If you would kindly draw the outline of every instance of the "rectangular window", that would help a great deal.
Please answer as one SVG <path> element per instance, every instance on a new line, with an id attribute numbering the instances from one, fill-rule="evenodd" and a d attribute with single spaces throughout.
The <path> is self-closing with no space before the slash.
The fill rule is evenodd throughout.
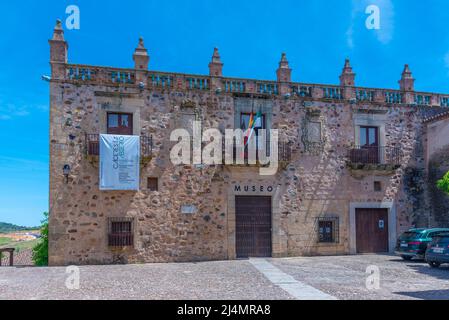
<path id="1" fill-rule="evenodd" d="M 360 127 L 360 146 L 363 147 L 378 147 L 378 128 L 376 127 L 367 127 L 364 126 Z"/>
<path id="2" fill-rule="evenodd" d="M 158 191 L 158 178 L 150 177 L 148 177 L 147 182 L 147 189 L 151 191 Z"/>
<path id="3" fill-rule="evenodd" d="M 107 134 L 126 135 L 133 135 L 133 121 L 132 123 L 133 116 L 132 114 L 124 113 L 107 113 Z"/>
<path id="4" fill-rule="evenodd" d="M 109 224 L 108 245 L 111 247 L 116 247 L 133 246 L 134 242 L 133 219 L 131 218 L 109 218 Z"/>
<path id="5" fill-rule="evenodd" d="M 374 191 L 377 192 L 381 192 L 382 190 L 382 185 L 380 181 L 374 181 Z"/>
<path id="6" fill-rule="evenodd" d="M 251 113 L 242 113 L 241 116 L 241 129 L 244 131 L 248 129 L 250 120 L 251 118 Z M 256 117 L 256 113 L 253 113 L 253 118 L 255 125 L 255 130 L 257 134 L 258 129 L 265 129 L 265 115 L 262 114 L 262 116 L 260 120 L 257 120 Z"/>
<path id="7" fill-rule="evenodd" d="M 318 242 L 321 243 L 339 243 L 339 218 L 337 217 L 324 217 L 326 218 L 321 217 L 323 218 L 318 218 Z"/>

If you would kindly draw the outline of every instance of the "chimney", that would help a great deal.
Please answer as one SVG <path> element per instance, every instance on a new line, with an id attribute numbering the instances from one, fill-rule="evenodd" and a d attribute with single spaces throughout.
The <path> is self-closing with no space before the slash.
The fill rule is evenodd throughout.
<path id="1" fill-rule="evenodd" d="M 345 61 L 344 67 L 341 75 L 340 76 L 340 86 L 345 87 L 354 87 L 355 85 L 355 73 L 354 73 L 350 64 L 350 60 L 347 58 Z"/>
<path id="2" fill-rule="evenodd" d="M 280 82 L 291 82 L 291 75 L 292 69 L 289 68 L 289 64 L 287 60 L 286 55 L 285 53 L 282 53 L 281 59 L 279 63 L 279 67 L 276 72 L 277 74 L 277 81 Z"/>
<path id="3" fill-rule="evenodd" d="M 57 20 L 54 30 L 52 39 L 49 40 L 50 48 L 50 62 L 52 70 L 52 79 L 65 78 L 65 68 L 64 64 L 68 63 L 68 45 L 64 38 L 64 33 L 61 20 Z"/>
<path id="4" fill-rule="evenodd" d="M 140 37 L 138 46 L 135 50 L 134 55 L 133 53 L 133 58 L 135 65 L 134 69 L 139 70 L 148 70 L 148 67 L 150 59 L 148 52 L 144 45 L 144 41 L 142 37 Z"/>
<path id="5" fill-rule="evenodd" d="M 214 51 L 211 62 L 209 64 L 209 75 L 213 77 L 220 77 L 222 76 L 222 72 L 223 64 L 221 61 L 219 51 L 218 53 L 218 48 L 214 48 Z"/>

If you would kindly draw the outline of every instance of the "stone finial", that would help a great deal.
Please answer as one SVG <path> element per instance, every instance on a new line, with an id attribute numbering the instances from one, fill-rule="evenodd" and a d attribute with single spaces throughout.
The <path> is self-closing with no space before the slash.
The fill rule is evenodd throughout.
<path id="1" fill-rule="evenodd" d="M 414 83 L 415 79 L 413 78 L 412 73 L 410 69 L 408 64 L 405 64 L 404 69 L 402 73 L 401 79 L 399 82 L 401 91 L 414 91 Z"/>
<path id="2" fill-rule="evenodd" d="M 211 62 L 209 64 L 209 72 L 210 76 L 214 76 L 221 77 L 222 75 L 222 69 L 224 64 L 221 61 L 220 55 L 218 49 L 219 48 L 214 48 L 214 50 Z"/>
<path id="3" fill-rule="evenodd" d="M 135 64 L 135 69 L 140 70 L 148 70 L 148 67 L 150 59 L 147 49 L 145 47 L 144 43 L 144 39 L 140 36 L 138 45 L 133 55 L 133 59 Z"/>
<path id="4" fill-rule="evenodd" d="M 68 48 L 68 45 L 64 38 L 64 33 L 61 20 L 57 20 L 54 28 L 53 33 L 52 39 L 49 40 L 50 48 L 50 62 L 52 65 L 52 73 L 53 79 L 63 75 L 63 72 L 61 71 L 63 68 L 59 66 L 57 67 L 53 64 L 63 64 L 68 62 L 68 56 L 67 52 Z M 62 69 L 58 71 L 55 69 Z"/>
<path id="5" fill-rule="evenodd" d="M 343 86 L 351 86 L 349 87 L 355 86 L 355 76 L 356 76 L 350 64 L 350 61 L 347 57 L 345 60 L 345 63 L 343 68 L 342 73 L 340 76 L 340 85 Z"/>
<path id="6" fill-rule="evenodd" d="M 292 69 L 290 69 L 288 61 L 285 53 L 282 53 L 280 62 L 279 63 L 279 67 L 276 72 L 277 74 L 277 81 L 280 82 L 291 82 L 291 75 Z"/>
<path id="7" fill-rule="evenodd" d="M 62 23 L 61 20 L 58 19 L 54 28 L 53 36 L 51 40 L 56 41 L 65 41 L 64 36 L 64 32 L 62 27 Z"/>

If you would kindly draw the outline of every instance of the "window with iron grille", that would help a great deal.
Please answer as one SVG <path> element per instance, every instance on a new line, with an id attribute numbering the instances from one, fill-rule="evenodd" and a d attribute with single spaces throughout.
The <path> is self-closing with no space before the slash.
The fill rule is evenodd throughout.
<path id="1" fill-rule="evenodd" d="M 134 222 L 132 218 L 109 218 L 109 224 L 108 245 L 111 247 L 115 247 L 134 246 L 134 231 L 133 222 Z"/>
<path id="2" fill-rule="evenodd" d="M 318 223 L 318 242 L 321 243 L 339 243 L 339 218 L 337 217 L 320 217 L 322 218 L 318 218 L 317 225 Z"/>

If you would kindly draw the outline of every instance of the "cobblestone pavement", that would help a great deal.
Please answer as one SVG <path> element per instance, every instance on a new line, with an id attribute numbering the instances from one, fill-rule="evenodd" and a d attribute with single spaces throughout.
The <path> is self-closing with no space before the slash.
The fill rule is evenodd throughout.
<path id="1" fill-rule="evenodd" d="M 284 272 L 292 276 L 299 281 L 303 282 L 339 299 L 352 299 L 363 300 L 374 299 L 378 300 L 405 299 L 429 299 L 434 300 L 449 299 L 449 265 L 443 265 L 438 269 L 433 269 L 426 263 L 422 261 L 404 261 L 399 257 L 388 255 L 360 255 L 356 256 L 320 257 L 309 257 L 278 259 L 269 259 L 270 262 Z M 366 273 L 368 266 L 378 266 L 380 273 L 380 288 L 376 290 L 367 290 L 366 281 L 369 274 Z"/>
<path id="2" fill-rule="evenodd" d="M 23 267 L 0 267 L 0 299 L 189 299 L 250 299 L 295 299 L 291 295 L 270 281 L 268 276 L 255 268 L 254 264 L 247 260 L 173 264 L 153 264 L 102 266 L 80 266 L 80 290 L 68 290 L 65 283 L 69 275 L 64 267 L 45 268 Z M 365 255 L 363 256 L 311 257 L 276 259 L 264 259 L 276 270 L 296 282 L 296 287 L 312 287 L 326 294 L 341 299 L 449 299 L 449 267 L 444 266 L 440 269 L 432 269 L 424 262 L 405 262 L 395 256 L 383 255 Z M 380 290 L 367 290 L 365 284 L 367 276 L 366 268 L 371 265 L 379 266 L 380 273 Z"/>

